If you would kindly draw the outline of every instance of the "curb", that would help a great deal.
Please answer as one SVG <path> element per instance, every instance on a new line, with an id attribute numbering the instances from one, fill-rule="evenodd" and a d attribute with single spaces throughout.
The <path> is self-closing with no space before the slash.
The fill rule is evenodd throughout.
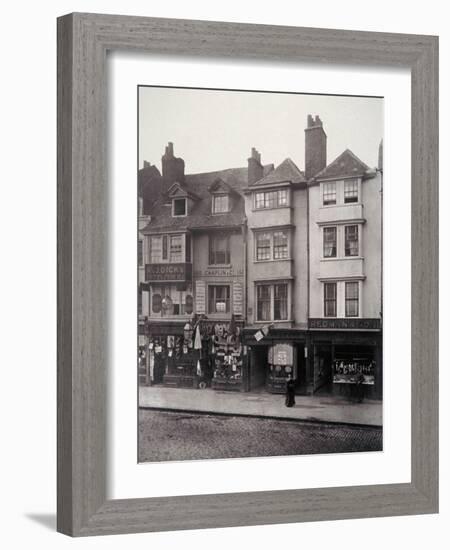
<path id="1" fill-rule="evenodd" d="M 340 421 L 324 420 L 312 417 L 306 418 L 299 418 L 270 415 L 261 415 L 246 413 L 237 413 L 217 411 L 207 411 L 191 409 L 157 407 L 147 406 L 140 406 L 137 408 L 144 410 L 151 410 L 159 412 L 165 412 L 195 414 L 238 417 L 246 417 L 264 419 L 268 419 L 280 421 L 293 421 L 308 424 L 318 424 L 342 426 L 365 429 L 371 429 L 382 430 L 382 426 L 378 425 L 356 423 Z"/>

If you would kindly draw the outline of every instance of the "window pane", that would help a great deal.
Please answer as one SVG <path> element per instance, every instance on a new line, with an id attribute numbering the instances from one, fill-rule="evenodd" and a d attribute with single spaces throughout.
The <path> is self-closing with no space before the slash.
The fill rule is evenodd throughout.
<path id="1" fill-rule="evenodd" d="M 337 227 L 323 227 L 323 254 L 325 258 L 336 257 Z"/>
<path id="2" fill-rule="evenodd" d="M 170 261 L 175 263 L 183 261 L 182 250 L 182 235 L 170 236 Z"/>
<path id="3" fill-rule="evenodd" d="M 167 260 L 168 258 L 168 239 L 167 235 L 164 235 L 162 238 L 162 258 L 163 260 Z"/>
<path id="4" fill-rule="evenodd" d="M 161 236 L 152 236 L 150 242 L 150 262 L 153 263 L 157 263 L 161 261 L 162 257 L 162 252 L 161 243 L 162 241 Z"/>
<path id="5" fill-rule="evenodd" d="M 288 237 L 286 232 L 278 231 L 273 234 L 274 255 L 274 259 L 284 259 L 288 258 Z"/>
<path id="6" fill-rule="evenodd" d="M 229 205 L 228 196 L 226 195 L 219 195 L 213 197 L 213 212 L 216 213 L 224 213 L 229 211 Z"/>
<path id="7" fill-rule="evenodd" d="M 337 287 L 336 283 L 324 283 L 324 317 L 336 317 L 337 295 Z"/>
<path id="8" fill-rule="evenodd" d="M 357 256 L 359 252 L 358 233 L 358 225 L 353 225 L 351 226 L 345 226 L 345 256 Z"/>
<path id="9" fill-rule="evenodd" d="M 329 205 L 336 204 L 336 184 L 337 183 L 334 182 L 330 183 L 325 183 L 323 186 L 323 204 L 325 205 Z"/>
<path id="10" fill-rule="evenodd" d="M 257 320 L 262 321 L 267 321 L 271 319 L 271 285 L 257 285 Z"/>
<path id="11" fill-rule="evenodd" d="M 285 189 L 278 191 L 278 206 L 286 206 L 288 203 L 288 191 Z"/>
<path id="12" fill-rule="evenodd" d="M 266 192 L 265 195 L 265 208 L 273 208 L 277 206 L 277 193 L 276 191 L 272 191 L 270 192 Z"/>
<path id="13" fill-rule="evenodd" d="M 287 284 L 275 284 L 274 287 L 274 320 L 284 320 L 288 319 L 288 295 Z"/>
<path id="14" fill-rule="evenodd" d="M 173 202 L 173 211 L 175 216 L 182 216 L 186 215 L 186 199 L 182 198 L 183 199 L 174 199 Z"/>
<path id="15" fill-rule="evenodd" d="M 230 244 L 229 236 L 225 235 L 211 235 L 210 238 L 210 264 L 230 264 Z"/>
<path id="16" fill-rule="evenodd" d="M 353 179 L 351 180 L 345 180 L 344 183 L 344 202 L 347 203 L 357 202 L 358 200 L 358 181 Z"/>
<path id="17" fill-rule="evenodd" d="M 359 312 L 359 286 L 358 282 L 345 282 L 345 311 L 346 317 L 353 317 L 358 316 Z"/>
<path id="18" fill-rule="evenodd" d="M 209 306 L 208 304 L 209 313 L 228 313 L 230 310 L 230 287 L 225 285 L 221 286 L 211 285 L 208 288 L 208 298 Z"/>
<path id="19" fill-rule="evenodd" d="M 256 253 L 257 260 L 271 260 L 271 237 L 270 233 L 257 233 L 256 237 L 257 255 Z"/>

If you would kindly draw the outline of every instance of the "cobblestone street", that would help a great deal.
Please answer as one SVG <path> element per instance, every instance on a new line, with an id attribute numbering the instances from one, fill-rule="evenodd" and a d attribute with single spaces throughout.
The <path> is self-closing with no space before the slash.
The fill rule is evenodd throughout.
<path id="1" fill-rule="evenodd" d="M 266 456 L 271 456 L 378 451 L 382 451 L 382 428 L 366 427 L 342 426 L 334 424 L 304 422 L 297 420 L 278 420 L 265 418 L 159 411 L 140 408 L 139 413 L 139 462 Z"/>

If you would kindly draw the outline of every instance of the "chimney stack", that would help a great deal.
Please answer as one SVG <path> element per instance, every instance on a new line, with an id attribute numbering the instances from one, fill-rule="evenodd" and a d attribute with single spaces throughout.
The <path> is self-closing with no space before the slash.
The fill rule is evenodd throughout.
<path id="1" fill-rule="evenodd" d="M 175 182 L 184 183 L 184 173 L 185 167 L 183 158 L 178 158 L 174 156 L 174 152 L 173 143 L 169 142 L 165 149 L 165 153 L 162 157 L 162 175 L 164 183 L 166 188 L 171 186 Z"/>
<path id="2" fill-rule="evenodd" d="M 261 156 L 259 152 L 253 147 L 251 150 L 250 158 L 248 158 L 248 184 L 251 185 L 263 178 L 263 167 L 261 163 Z"/>
<path id="3" fill-rule="evenodd" d="M 323 125 L 320 118 L 317 114 L 315 118 L 309 114 L 307 118 L 307 127 L 305 130 L 305 175 L 306 179 L 309 179 L 326 167 L 327 136 L 323 129 Z"/>

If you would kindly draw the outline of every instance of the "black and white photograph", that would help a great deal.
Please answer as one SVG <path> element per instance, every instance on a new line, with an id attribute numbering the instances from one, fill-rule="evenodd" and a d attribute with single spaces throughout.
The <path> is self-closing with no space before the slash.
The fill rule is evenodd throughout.
<path id="1" fill-rule="evenodd" d="M 138 86 L 138 308 L 139 462 L 376 451 L 382 451 L 382 274 L 383 106 L 382 97 L 355 97 L 293 93 Z"/>

